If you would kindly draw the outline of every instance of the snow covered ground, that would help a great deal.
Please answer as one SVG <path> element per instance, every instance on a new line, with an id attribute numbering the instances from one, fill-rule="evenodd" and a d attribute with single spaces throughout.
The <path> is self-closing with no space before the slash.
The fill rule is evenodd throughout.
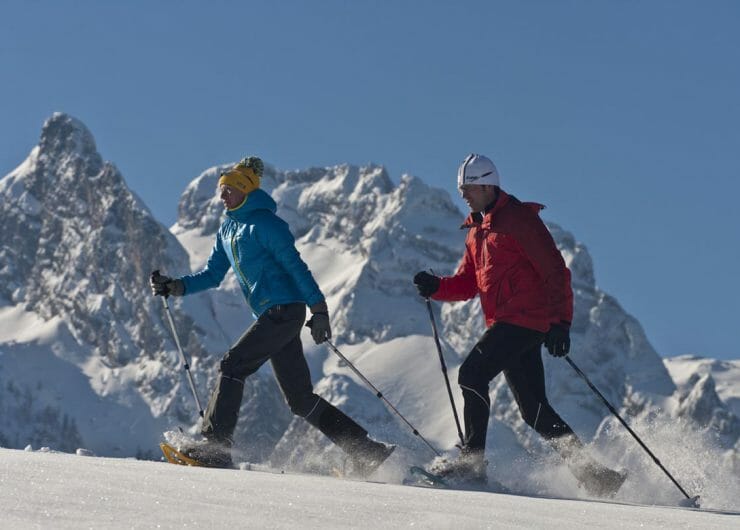
<path id="1" fill-rule="evenodd" d="M 502 376 L 491 385 L 492 419 L 488 434 L 489 474 L 518 496 L 405 488 L 399 484 L 409 464 L 427 465 L 433 455 L 368 387 L 324 346 L 315 347 L 304 329 L 304 345 L 317 392 L 368 428 L 372 436 L 399 445 L 377 479 L 387 485 L 334 480 L 327 474 L 345 458 L 324 436 L 290 413 L 267 367 L 248 379 L 234 445 L 238 457 L 294 472 L 323 472 L 323 476 L 184 469 L 157 463 L 160 433 L 180 426 L 192 434 L 199 431 L 192 399 L 160 300 L 152 298 L 146 277 L 155 268 L 174 275 L 203 267 L 224 210 L 214 194 L 220 167 L 209 168 L 188 185 L 180 201 L 178 224 L 167 231 L 128 188 L 121 173 L 97 153 L 93 137 L 81 122 L 57 113 L 45 123 L 39 144 L 18 168 L 0 180 L 0 443 L 7 448 L 49 447 L 62 452 L 0 450 L 0 510 L 2 527 L 218 526 L 233 523 L 239 526 L 538 526 L 740 526 L 738 518 L 667 508 L 634 508 L 628 502 L 673 506 L 682 496 L 565 362 L 544 355 L 549 399 L 601 462 L 631 473 L 614 503 L 588 502 L 560 458 L 524 424 Z M 444 191 L 430 188 L 419 178 L 404 175 L 396 185 L 381 166 L 339 166 L 287 172 L 268 167 L 262 185 L 272 194 L 327 297 L 337 346 L 440 451 L 453 451 L 458 441 L 425 306 L 410 281 L 414 272 L 428 267 L 442 274 L 454 270 L 462 252 L 461 213 Z M 572 357 L 689 492 L 702 495 L 703 507 L 727 511 L 740 511 L 740 362 L 684 357 L 661 360 L 638 322 L 613 297 L 599 289 L 588 249 L 566 230 L 548 226 L 573 274 L 575 298 Z M 234 276 L 230 272 L 220 289 L 170 301 L 201 399 L 212 389 L 220 357 L 252 321 Z M 451 382 L 483 328 L 478 302 L 434 305 Z M 74 456 L 79 446 L 114 459 Z M 457 384 L 451 388 L 459 408 L 463 404 Z"/>
<path id="2" fill-rule="evenodd" d="M 4 528 L 230 528 L 480 528 L 594 528 L 740 528 L 740 512 L 714 512 L 682 508 L 643 506 L 596 501 L 552 499 L 467 491 L 437 490 L 376 482 L 342 480 L 324 476 L 191 468 L 134 459 L 97 458 L 50 452 L 0 449 L 0 509 Z"/>

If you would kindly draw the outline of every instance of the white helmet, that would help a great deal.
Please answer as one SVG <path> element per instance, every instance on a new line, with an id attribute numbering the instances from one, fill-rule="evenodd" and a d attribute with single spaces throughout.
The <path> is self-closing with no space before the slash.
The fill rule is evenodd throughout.
<path id="1" fill-rule="evenodd" d="M 465 159 L 459 167 L 457 177 L 458 187 L 469 184 L 501 186 L 498 172 L 492 161 L 488 158 L 482 155 L 471 153 Z"/>

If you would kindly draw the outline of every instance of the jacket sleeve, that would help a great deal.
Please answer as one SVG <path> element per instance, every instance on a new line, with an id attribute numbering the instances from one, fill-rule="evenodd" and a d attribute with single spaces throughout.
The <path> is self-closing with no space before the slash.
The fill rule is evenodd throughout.
<path id="1" fill-rule="evenodd" d="M 274 258 L 277 262 L 293 279 L 301 294 L 309 307 L 317 303 L 326 300 L 308 267 L 301 257 L 295 245 L 295 240 L 289 229 L 287 223 L 275 215 L 271 214 L 265 217 L 260 229 L 256 232 L 258 241 Z"/>
<path id="2" fill-rule="evenodd" d="M 534 213 L 529 213 L 516 224 L 517 228 L 516 238 L 528 259 L 541 279 L 544 285 L 551 317 L 551 323 L 571 324 L 573 315 L 573 295 L 571 285 L 571 274 L 549 231 L 538 215 Z"/>
<path id="3" fill-rule="evenodd" d="M 476 278 L 475 264 L 469 249 L 468 241 L 472 236 L 472 231 L 468 233 L 465 252 L 461 262 L 456 272 L 453 276 L 444 277 L 440 278 L 440 285 L 438 290 L 432 295 L 432 299 L 442 301 L 459 301 L 471 299 L 478 294 Z"/>
<path id="4" fill-rule="evenodd" d="M 187 275 L 180 278 L 183 282 L 185 289 L 184 294 L 188 295 L 219 286 L 230 267 L 229 261 L 224 250 L 220 233 L 217 233 L 216 239 L 206 265 L 203 270 L 191 275 Z"/>

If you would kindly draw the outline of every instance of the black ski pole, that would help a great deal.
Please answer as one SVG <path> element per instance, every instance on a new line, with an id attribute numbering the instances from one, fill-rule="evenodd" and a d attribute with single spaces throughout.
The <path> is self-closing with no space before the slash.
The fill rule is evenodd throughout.
<path id="1" fill-rule="evenodd" d="M 334 353 L 359 377 L 363 380 L 365 384 L 371 388 L 375 392 L 377 397 L 386 403 L 394 413 L 410 427 L 414 435 L 418 436 L 435 454 L 437 456 L 442 456 L 429 441 L 424 437 L 418 431 L 393 405 L 354 365 L 341 353 L 331 341 L 327 339 L 326 342 Z"/>
<path id="2" fill-rule="evenodd" d="M 658 459 L 643 442 L 639 437 L 629 426 L 616 410 L 588 378 L 568 356 L 564 356 L 565 359 L 581 378 L 582 377 L 591 390 L 599 397 L 609 410 L 620 422 L 650 456 L 653 460 L 687 499 L 692 502 L 693 505 L 697 505 L 698 496 L 693 497 L 688 494 L 662 464 Z"/>
<path id="3" fill-rule="evenodd" d="M 465 444 L 463 435 L 451 388 L 447 371 L 446 363 L 444 359 L 431 304 L 430 299 L 426 297 L 426 303 L 432 327 L 434 339 L 438 353 L 442 372 L 444 377 L 449 398 L 451 405 L 456 426 L 459 438 L 460 438 L 462 448 Z"/>
<path id="4" fill-rule="evenodd" d="M 189 383 L 192 392 L 197 406 L 200 418 L 204 417 L 204 412 L 197 394 L 192 375 L 190 371 L 190 366 L 181 347 L 170 308 L 168 303 L 167 296 L 162 296 L 162 302 L 165 309 L 178 351 L 186 373 Z"/>

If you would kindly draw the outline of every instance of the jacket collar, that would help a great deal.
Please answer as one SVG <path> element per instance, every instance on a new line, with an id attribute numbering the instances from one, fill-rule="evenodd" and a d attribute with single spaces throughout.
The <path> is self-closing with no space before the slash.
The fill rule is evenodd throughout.
<path id="1" fill-rule="evenodd" d="M 267 210 L 275 213 L 277 208 L 274 200 L 267 193 L 260 189 L 256 189 L 248 194 L 245 200 L 238 206 L 231 210 L 226 210 L 226 215 L 235 221 L 240 222 L 245 222 L 251 212 L 258 210 Z"/>
<path id="2" fill-rule="evenodd" d="M 513 198 L 511 196 L 501 189 L 499 189 L 498 195 L 492 207 L 484 213 L 478 212 L 473 212 L 469 214 L 460 228 L 471 228 L 479 225 L 482 228 L 491 228 L 494 216 Z"/>

